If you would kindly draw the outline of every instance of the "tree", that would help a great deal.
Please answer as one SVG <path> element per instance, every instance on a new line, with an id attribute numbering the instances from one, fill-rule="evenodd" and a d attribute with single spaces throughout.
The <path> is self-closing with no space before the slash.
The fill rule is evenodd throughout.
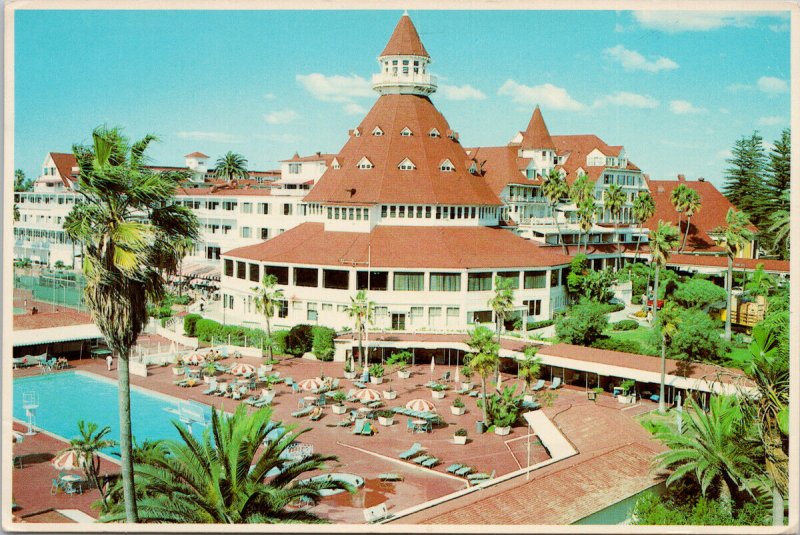
<path id="1" fill-rule="evenodd" d="M 791 143 L 790 131 L 788 128 L 783 130 L 779 139 L 774 142 L 774 148 L 769 152 L 763 188 L 763 196 L 757 208 L 757 217 L 750 219 L 759 223 L 757 225 L 761 231 L 763 243 L 769 244 L 771 249 L 781 255 L 784 259 L 788 258 L 788 249 L 776 245 L 776 231 L 768 227 L 768 224 L 773 222 L 773 215 L 779 212 L 787 212 L 787 218 L 790 204 L 789 193 L 791 189 L 790 175 Z"/>
<path id="2" fill-rule="evenodd" d="M 496 369 L 499 363 L 499 343 L 495 342 L 492 331 L 484 326 L 479 326 L 468 333 L 470 338 L 466 342 L 472 351 L 468 364 L 471 369 L 481 377 L 482 399 L 486 401 L 486 380 Z M 486 402 L 482 405 L 483 413 L 483 420 L 488 426 L 489 420 Z"/>
<path id="3" fill-rule="evenodd" d="M 20 192 L 31 191 L 33 188 L 33 181 L 26 178 L 25 172 L 21 169 L 16 169 L 14 173 L 14 192 Z"/>
<path id="4" fill-rule="evenodd" d="M 691 218 L 702 208 L 701 198 L 700 194 L 694 189 L 687 188 L 683 201 L 683 213 L 686 215 L 687 219 L 686 229 L 680 251 L 685 250 L 686 243 L 691 227 Z"/>
<path id="5" fill-rule="evenodd" d="M 683 318 L 681 312 L 673 302 L 666 302 L 658 323 L 654 323 L 661 337 L 660 383 L 659 398 L 659 405 L 658 410 L 660 414 L 665 414 L 665 386 L 666 364 L 666 352 L 668 344 L 678 331 L 678 327 L 681 323 Z"/>
<path id="6" fill-rule="evenodd" d="M 178 272 L 180 275 L 178 281 L 179 296 L 183 296 L 183 290 L 185 279 L 183 275 L 183 262 L 185 257 L 189 252 L 193 251 L 196 245 L 196 240 L 190 237 L 184 237 L 184 238 L 177 240 L 174 245 L 180 257 L 180 260 L 178 268 Z"/>
<path id="7" fill-rule="evenodd" d="M 567 251 L 561 231 L 555 208 L 560 203 L 562 199 L 569 197 L 569 187 L 565 179 L 558 170 L 552 169 L 548 175 L 543 180 L 541 188 L 542 193 L 547 200 L 551 210 L 552 217 L 558 233 L 558 240 L 562 247 L 562 252 L 566 255 Z"/>
<path id="8" fill-rule="evenodd" d="M 758 263 L 749 281 L 745 285 L 745 290 L 752 295 L 767 297 L 769 294 L 772 288 L 776 287 L 776 281 L 770 274 L 764 271 L 763 263 Z"/>
<path id="9" fill-rule="evenodd" d="M 677 310 L 678 319 L 671 318 L 670 322 L 679 324 L 679 329 L 669 334 L 666 341 L 666 357 L 692 362 L 701 362 L 722 363 L 726 345 L 720 336 L 718 322 L 714 320 L 704 311 L 696 308 L 686 310 Z M 659 317 L 660 320 L 664 314 L 663 310 Z"/>
<path id="10" fill-rule="evenodd" d="M 666 481 L 667 486 L 689 475 L 694 476 L 700 485 L 701 491 L 704 497 L 710 488 L 715 489 L 725 511 L 730 515 L 733 493 L 736 489 L 749 486 L 747 474 L 753 471 L 754 466 L 742 444 L 741 438 L 746 432 L 742 411 L 736 397 L 717 395 L 711 397 L 709 411 L 705 412 L 695 402 L 691 396 L 687 399 L 683 432 L 663 431 L 656 435 L 669 449 L 656 455 L 654 461 L 660 469 L 673 469 Z"/>
<path id="11" fill-rule="evenodd" d="M 685 203 L 687 192 L 689 189 L 683 182 L 672 190 L 670 198 L 671 203 L 678 214 L 677 223 L 678 228 L 680 229 L 682 217 L 682 213 L 685 209 Z"/>
<path id="12" fill-rule="evenodd" d="M 570 307 L 567 314 L 557 318 L 555 324 L 556 334 L 561 342 L 576 345 L 589 346 L 596 340 L 601 337 L 608 327 L 608 306 L 603 304 L 584 299 L 578 304 Z"/>
<path id="13" fill-rule="evenodd" d="M 615 237 L 618 243 L 619 237 L 617 233 L 619 221 L 619 217 L 626 200 L 626 195 L 618 184 L 610 184 L 605 193 L 603 202 L 605 207 L 608 211 L 614 223 L 615 233 Z M 619 269 L 619 256 L 615 260 L 616 269 Z M 617 244 L 617 248 L 619 252 L 619 247 Z"/>
<path id="14" fill-rule="evenodd" d="M 644 224 L 655 214 L 656 209 L 654 201 L 649 192 L 640 192 L 634 201 L 633 206 L 633 215 L 640 226 L 640 232 L 637 239 L 634 261 L 638 258 L 639 248 L 641 240 L 640 239 Z"/>
<path id="15" fill-rule="evenodd" d="M 182 440 L 165 441 L 166 456 L 155 457 L 136 465 L 137 486 L 148 489 L 148 493 L 138 499 L 142 518 L 150 522 L 173 523 L 261 523 L 320 522 L 316 516 L 308 512 L 292 512 L 286 509 L 287 505 L 300 501 L 317 504 L 321 497 L 320 491 L 328 489 L 355 490 L 348 484 L 337 480 L 297 481 L 304 473 L 325 469 L 326 462 L 338 460 L 335 456 L 314 453 L 300 460 L 291 461 L 281 457 L 298 437 L 308 429 L 293 434 L 293 426 L 281 427 L 281 422 L 271 422 L 272 410 L 264 407 L 250 414 L 242 403 L 230 417 L 212 407 L 211 424 L 200 439 L 196 438 L 181 424 L 173 422 Z M 120 514 L 110 514 L 100 519 L 107 522 L 119 520 Z M 277 436 L 266 441 L 269 434 Z M 272 480 L 264 482 L 269 473 Z M 280 472 L 272 477 L 272 470 Z"/>
<path id="16" fill-rule="evenodd" d="M 694 308 L 702 310 L 706 310 L 712 304 L 723 301 L 726 296 L 725 290 L 711 281 L 704 279 L 697 279 L 693 278 L 684 283 L 679 283 L 677 288 L 673 294 L 673 297 L 677 303 L 686 308 Z"/>
<path id="17" fill-rule="evenodd" d="M 86 278 L 85 299 L 93 320 L 118 360 L 121 465 L 127 518 L 128 522 L 138 522 L 133 484 L 129 368 L 130 351 L 148 320 L 147 311 L 148 302 L 158 302 L 166 292 L 162 273 L 174 274 L 181 259 L 173 244 L 187 237 L 196 238 L 198 234 L 197 220 L 190 210 L 173 202 L 175 189 L 186 174 L 170 172 L 155 172 L 144 166 L 145 151 L 156 138 L 150 134 L 131 145 L 118 128 L 98 127 L 93 133 L 93 144 L 89 146 L 73 145 L 73 152 L 78 162 L 81 202 L 76 204 L 66 218 L 63 228 L 70 239 L 83 244 L 83 272 Z"/>
<path id="18" fill-rule="evenodd" d="M 509 279 L 498 276 L 495 279 L 495 291 L 493 296 L 486 304 L 494 311 L 497 338 L 499 343 L 503 326 L 506 320 L 510 315 L 513 310 L 514 296 L 513 282 Z"/>
<path id="19" fill-rule="evenodd" d="M 752 215 L 756 213 L 759 205 L 764 196 L 763 178 L 767 161 L 762 143 L 763 139 L 756 130 L 749 138 L 744 136 L 735 142 L 731 158 L 726 160 L 730 166 L 726 170 L 726 183 L 723 189 L 724 195 L 739 209 Z"/>
<path id="20" fill-rule="evenodd" d="M 588 259 L 585 254 L 580 253 L 574 257 L 571 262 L 569 273 L 567 277 L 567 288 L 568 292 L 573 298 L 582 297 L 603 303 L 609 302 L 613 297 L 613 292 L 610 287 L 616 282 L 618 278 L 617 274 L 608 269 L 598 270 L 589 269 Z"/>
<path id="21" fill-rule="evenodd" d="M 790 191 L 782 193 L 782 200 L 786 200 L 787 208 L 778 210 L 771 214 L 768 219 L 771 224 L 768 229 L 772 237 L 771 250 L 778 253 L 781 259 L 788 259 L 790 247 L 790 229 L 791 225 L 790 212 L 788 205 Z M 18 220 L 18 211 L 15 216 Z"/>
<path id="22" fill-rule="evenodd" d="M 537 356 L 538 350 L 538 346 L 526 346 L 523 352 L 524 356 L 524 359 L 519 361 L 519 366 L 518 377 L 524 381 L 525 385 L 524 393 L 526 394 L 530 391 L 531 385 L 535 383 L 539 376 L 541 371 L 541 365 L 542 359 Z"/>
<path id="23" fill-rule="evenodd" d="M 655 265 L 652 316 L 652 322 L 654 325 L 657 319 L 659 281 L 660 271 L 667 263 L 672 250 L 676 248 L 680 242 L 678 229 L 670 224 L 659 220 L 657 228 L 655 232 L 651 234 L 649 241 L 651 261 Z"/>
<path id="24" fill-rule="evenodd" d="M 225 155 L 219 158 L 216 163 L 215 172 L 216 178 L 223 180 L 230 183 L 249 178 L 249 173 L 247 169 L 247 165 L 248 161 L 242 155 L 228 151 Z"/>
<path id="25" fill-rule="evenodd" d="M 365 290 L 359 290 L 355 298 L 351 297 L 351 303 L 347 309 L 348 316 L 354 320 L 354 330 L 358 336 L 359 358 L 360 364 L 363 369 L 366 363 L 363 346 L 363 337 L 366 331 L 367 324 L 373 324 L 375 303 L 368 300 L 367 294 Z"/>
<path id="26" fill-rule="evenodd" d="M 727 258 L 727 266 L 726 289 L 727 293 L 725 335 L 726 341 L 731 339 L 731 317 L 733 278 L 733 260 L 749 241 L 753 240 L 753 234 L 749 229 L 750 221 L 744 212 L 729 208 L 726 217 L 726 225 L 719 227 L 712 232 L 718 244 L 722 246 Z"/>
<path id="27" fill-rule="evenodd" d="M 99 482 L 100 458 L 97 453 L 102 450 L 112 447 L 117 444 L 115 440 L 105 438 L 112 430 L 107 426 L 98 431 L 98 424 L 91 422 L 86 422 L 82 419 L 78 421 L 79 437 L 70 440 L 70 446 L 61 452 L 73 451 L 89 482 L 95 485 L 101 495 L 103 509 L 106 510 L 108 506 L 105 487 Z"/>
<path id="28" fill-rule="evenodd" d="M 588 254 L 589 235 L 596 217 L 597 208 L 596 203 L 593 197 L 586 197 L 578 206 L 578 217 L 579 227 L 581 231 L 585 236 L 584 254 Z"/>
<path id="29" fill-rule="evenodd" d="M 271 364 L 273 357 L 273 348 L 270 318 L 275 315 L 276 309 L 284 299 L 283 290 L 275 288 L 277 284 L 277 276 L 270 274 L 265 274 L 262 280 L 261 286 L 250 288 L 255 295 L 254 299 L 255 303 L 256 311 L 264 315 L 266 326 L 266 331 L 268 342 L 268 357 Z"/>

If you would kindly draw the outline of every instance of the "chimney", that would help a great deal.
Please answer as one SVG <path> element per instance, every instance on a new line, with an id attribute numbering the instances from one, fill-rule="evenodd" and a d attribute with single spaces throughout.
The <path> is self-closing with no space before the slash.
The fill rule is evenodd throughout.
<path id="1" fill-rule="evenodd" d="M 700 178 L 699 176 L 697 180 L 700 182 L 704 182 L 705 180 L 705 178 L 701 176 Z"/>
<path id="2" fill-rule="evenodd" d="M 678 181 L 681 182 L 685 182 L 686 180 L 685 175 L 683 174 L 678 174 L 677 177 Z"/>
<path id="3" fill-rule="evenodd" d="M 321 152 L 319 151 L 317 151 L 316 154 L 316 156 L 319 156 L 317 157 L 321 156 Z"/>

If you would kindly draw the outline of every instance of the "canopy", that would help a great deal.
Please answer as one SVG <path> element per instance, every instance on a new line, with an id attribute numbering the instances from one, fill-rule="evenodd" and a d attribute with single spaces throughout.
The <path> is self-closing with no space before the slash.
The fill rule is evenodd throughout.
<path id="1" fill-rule="evenodd" d="M 255 371 L 255 367 L 249 364 L 240 362 L 233 365 L 230 369 L 230 373 L 234 375 L 252 375 Z"/>
<path id="2" fill-rule="evenodd" d="M 65 450 L 50 461 L 53 467 L 59 470 L 74 470 L 82 468 L 84 463 L 82 458 L 80 458 L 76 452 L 72 450 Z"/>
<path id="3" fill-rule="evenodd" d="M 185 358 L 184 362 L 189 365 L 199 365 L 205 363 L 205 357 L 199 354 L 195 353 Z"/>
<path id="4" fill-rule="evenodd" d="M 366 389 L 361 389 L 355 392 L 354 397 L 365 403 L 380 400 L 382 396 L 380 392 L 374 389 L 364 388 Z"/>
<path id="5" fill-rule="evenodd" d="M 301 390 L 308 391 L 315 390 L 319 388 L 322 384 L 322 380 L 318 378 L 308 378 L 310 379 L 305 379 L 298 382 L 298 386 Z"/>
<path id="6" fill-rule="evenodd" d="M 36 329 L 20 330 L 14 331 L 12 337 L 12 343 L 14 347 L 25 346 L 82 340 L 102 339 L 103 337 L 96 325 L 92 324 L 86 324 L 82 325 L 76 325 Z"/>
<path id="7" fill-rule="evenodd" d="M 415 399 L 410 401 L 406 404 L 406 408 L 416 411 L 423 412 L 435 412 L 435 408 L 434 404 L 430 401 L 423 399 Z"/>

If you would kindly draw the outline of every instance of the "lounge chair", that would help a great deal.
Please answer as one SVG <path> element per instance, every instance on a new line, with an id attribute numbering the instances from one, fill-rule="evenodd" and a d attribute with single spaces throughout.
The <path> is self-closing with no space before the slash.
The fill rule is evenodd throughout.
<path id="1" fill-rule="evenodd" d="M 434 457 L 432 457 L 420 463 L 423 467 L 431 468 L 440 462 L 438 458 Z"/>
<path id="2" fill-rule="evenodd" d="M 312 411 L 310 415 L 310 420 L 313 421 L 318 421 L 324 414 L 324 413 L 321 407 L 317 407 L 312 410 Z"/>
<path id="3" fill-rule="evenodd" d="M 402 475 L 395 473 L 382 473 L 377 477 L 382 481 L 403 481 L 404 477 Z"/>
<path id="4" fill-rule="evenodd" d="M 454 474 L 461 477 L 465 477 L 469 474 L 474 470 L 472 467 L 468 466 L 463 466 L 455 471 Z"/>
<path id="5" fill-rule="evenodd" d="M 481 473 L 471 474 L 467 476 L 468 481 L 473 484 L 488 480 L 493 479 L 495 475 L 494 469 L 491 474 Z"/>
<path id="6" fill-rule="evenodd" d="M 559 377 L 555 377 L 557 378 L 554 378 L 552 383 L 549 388 L 550 390 L 554 390 L 560 387 L 561 385 L 561 378 Z"/>
<path id="7" fill-rule="evenodd" d="M 472 386 L 469 387 L 471 388 L 463 388 L 463 387 L 455 391 L 455 394 L 462 395 L 468 394 L 472 389 Z"/>
<path id="8" fill-rule="evenodd" d="M 355 386 L 361 389 L 366 388 L 367 386 L 364 382 L 356 381 L 353 382 L 354 386 Z"/>
<path id="9" fill-rule="evenodd" d="M 415 430 L 415 426 L 411 418 L 408 418 L 407 421 L 407 432 L 412 432 Z"/>
<path id="10" fill-rule="evenodd" d="M 371 423 L 368 421 L 366 421 L 363 426 L 360 434 L 362 435 L 366 435 L 370 436 L 374 434 L 375 430 Z"/>
<path id="11" fill-rule="evenodd" d="M 398 457 L 403 460 L 407 460 L 409 459 L 423 450 L 422 445 L 416 441 L 409 449 L 399 454 Z"/>
<path id="12" fill-rule="evenodd" d="M 366 509 L 365 508 L 363 512 L 365 520 L 369 523 L 373 523 L 378 522 L 392 516 L 388 511 L 385 502 L 377 506 Z"/>
<path id="13" fill-rule="evenodd" d="M 352 433 L 355 434 L 362 434 L 363 429 L 366 423 L 366 419 L 360 418 L 359 418 L 355 420 L 355 424 Z"/>
<path id="14" fill-rule="evenodd" d="M 300 392 L 300 388 L 298 384 L 293 382 L 291 386 L 293 393 L 298 393 Z"/>
<path id="15" fill-rule="evenodd" d="M 252 405 L 259 408 L 271 403 L 275 396 L 275 390 L 266 390 L 262 389 L 261 397 L 256 400 Z"/>
<path id="16" fill-rule="evenodd" d="M 412 462 L 422 465 L 421 464 L 429 459 L 433 458 L 427 454 L 423 454 L 418 456 L 411 459 L 411 463 Z"/>
<path id="17" fill-rule="evenodd" d="M 344 419 L 339 421 L 336 425 L 338 427 L 347 427 L 353 424 L 353 420 L 349 419 L 350 418 L 346 418 Z"/>
<path id="18" fill-rule="evenodd" d="M 209 395 L 214 393 L 217 389 L 217 384 L 216 380 L 211 380 L 209 383 L 208 388 L 202 392 L 205 395 Z"/>
<path id="19" fill-rule="evenodd" d="M 447 371 L 441 376 L 440 381 L 441 382 L 448 382 L 450 379 L 451 374 L 450 371 Z"/>
<path id="20" fill-rule="evenodd" d="M 535 410 L 539 408 L 540 407 L 538 403 L 533 401 L 523 401 L 521 405 L 523 408 L 531 410 Z"/>
<path id="21" fill-rule="evenodd" d="M 538 391 L 542 389 L 545 385 L 545 381 L 543 379 L 539 379 L 532 388 L 533 391 Z"/>
<path id="22" fill-rule="evenodd" d="M 292 413 L 290 415 L 296 418 L 299 418 L 310 414 L 314 408 L 312 406 L 308 406 L 306 407 Z"/>
<path id="23" fill-rule="evenodd" d="M 457 463 L 453 463 L 455 464 L 452 464 L 446 468 L 446 472 L 451 473 L 456 473 L 456 471 L 464 467 L 464 465 Z"/>
<path id="24" fill-rule="evenodd" d="M 218 388 L 214 395 L 218 396 L 222 396 L 226 394 L 227 391 L 229 386 L 228 383 L 218 383 Z"/>
<path id="25" fill-rule="evenodd" d="M 173 380 L 173 384 L 177 386 L 185 386 L 188 380 L 188 378 L 178 380 L 174 381 Z"/>
<path id="26" fill-rule="evenodd" d="M 480 393 L 476 390 L 472 390 L 474 391 L 470 391 L 468 395 L 471 397 L 473 397 L 477 398 L 479 394 Z"/>

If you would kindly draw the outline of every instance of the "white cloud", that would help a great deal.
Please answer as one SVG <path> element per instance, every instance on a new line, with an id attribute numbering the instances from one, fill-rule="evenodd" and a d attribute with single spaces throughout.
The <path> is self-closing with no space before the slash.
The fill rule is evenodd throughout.
<path id="1" fill-rule="evenodd" d="M 675 114 L 681 115 L 692 114 L 700 114 L 707 113 L 708 109 L 700 107 L 696 107 L 688 101 L 682 100 L 671 100 L 670 103 L 670 110 Z"/>
<path id="2" fill-rule="evenodd" d="M 773 126 L 782 124 L 786 122 L 785 118 L 781 116 L 765 116 L 767 117 L 762 117 L 758 119 L 757 124 L 764 126 Z"/>
<path id="3" fill-rule="evenodd" d="M 180 131 L 176 133 L 177 138 L 205 141 L 224 143 L 240 143 L 243 141 L 241 137 L 226 133 L 209 131 Z"/>
<path id="4" fill-rule="evenodd" d="M 625 107 L 645 109 L 651 109 L 659 106 L 659 101 L 647 95 L 642 95 L 634 93 L 622 91 L 600 97 L 591 105 L 596 108 L 610 106 Z"/>
<path id="5" fill-rule="evenodd" d="M 635 11 L 633 15 L 637 22 L 644 28 L 670 33 L 675 33 L 687 31 L 706 31 L 718 29 L 727 26 L 745 27 L 750 25 L 753 18 L 751 14 L 726 11 Z"/>
<path id="6" fill-rule="evenodd" d="M 276 97 L 277 96 L 273 93 L 267 93 L 263 95 L 264 99 L 269 100 L 274 100 Z"/>
<path id="7" fill-rule="evenodd" d="M 350 102 L 353 98 L 362 97 L 369 97 L 374 95 L 369 81 L 355 74 L 348 76 L 336 75 L 328 76 L 318 73 L 313 73 L 306 75 L 296 75 L 297 82 L 315 98 L 322 101 L 343 102 Z"/>
<path id="8" fill-rule="evenodd" d="M 534 105 L 539 104 L 551 109 L 578 111 L 584 109 L 585 105 L 572 98 L 564 88 L 561 88 L 548 83 L 536 86 L 528 86 L 520 84 L 513 80 L 509 79 L 497 90 L 499 95 L 511 97 L 512 101 L 516 103 L 528 105 Z"/>
<path id="9" fill-rule="evenodd" d="M 364 115 L 367 111 L 365 108 L 358 104 L 354 103 L 347 103 L 344 107 L 344 111 L 349 115 Z"/>
<path id="10" fill-rule="evenodd" d="M 757 84 L 758 89 L 765 93 L 772 94 L 776 94 L 788 92 L 788 84 L 785 80 L 774 77 L 767 76 L 763 76 L 758 79 Z"/>
<path id="11" fill-rule="evenodd" d="M 284 110 L 278 110 L 265 114 L 264 117 L 265 121 L 270 124 L 283 124 L 291 122 L 298 117 L 298 113 L 291 109 L 286 109 Z"/>
<path id="12" fill-rule="evenodd" d="M 739 83 L 735 83 L 727 86 L 725 91 L 732 92 L 749 91 L 753 89 L 753 86 L 746 84 Z"/>
<path id="13" fill-rule="evenodd" d="M 438 86 L 438 90 L 445 99 L 458 101 L 471 100 L 482 100 L 487 98 L 483 92 L 467 84 L 460 86 L 442 84 Z"/>
<path id="14" fill-rule="evenodd" d="M 678 64 L 674 61 L 665 57 L 658 57 L 648 61 L 642 54 L 636 51 L 627 49 L 622 45 L 618 45 L 612 48 L 605 49 L 604 53 L 606 57 L 622 65 L 623 69 L 627 71 L 641 70 L 654 73 L 664 70 L 672 70 L 678 68 Z"/>

